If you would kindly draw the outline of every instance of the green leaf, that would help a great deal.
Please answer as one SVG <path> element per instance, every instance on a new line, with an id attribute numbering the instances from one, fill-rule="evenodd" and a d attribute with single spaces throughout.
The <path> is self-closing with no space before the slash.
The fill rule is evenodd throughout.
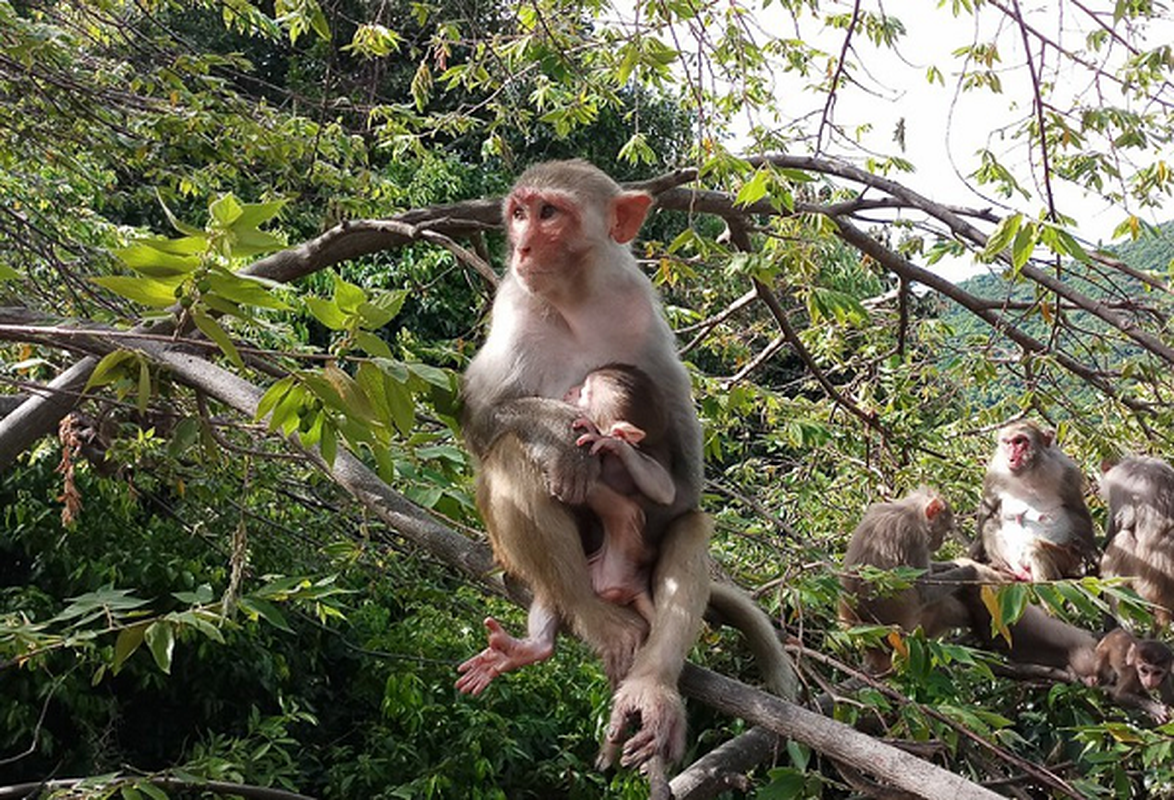
<path id="1" fill-rule="evenodd" d="M 231 273 L 213 273 L 208 276 L 210 290 L 216 294 L 237 303 L 278 310 L 289 310 L 290 306 L 283 301 L 260 282 L 250 278 Z"/>
<path id="2" fill-rule="evenodd" d="M 290 392 L 294 385 L 295 378 L 291 375 L 281 379 L 272 385 L 264 394 L 258 404 L 254 420 L 259 421 L 272 411 L 276 404 Z"/>
<path id="3" fill-rule="evenodd" d="M 139 784 L 139 789 L 152 800 L 170 800 L 168 794 L 162 789 L 146 780 Z"/>
<path id="4" fill-rule="evenodd" d="M 1013 214 L 1001 220 L 989 237 L 985 247 L 980 254 L 980 258 L 990 262 L 996 259 L 1013 241 L 1019 229 L 1022 219 L 1022 214 Z"/>
<path id="5" fill-rule="evenodd" d="M 263 619 L 282 631 L 293 633 L 289 625 L 284 615 L 276 605 L 267 600 L 252 596 L 245 596 L 240 598 L 239 607 L 255 619 Z"/>
<path id="6" fill-rule="evenodd" d="M 767 169 L 758 169 L 748 182 L 744 183 L 736 195 L 735 204 L 743 207 L 752 205 L 767 195 L 771 174 Z"/>
<path id="7" fill-rule="evenodd" d="M 230 244 L 230 254 L 233 259 L 246 258 L 284 248 L 285 244 L 284 240 L 276 235 L 268 232 L 251 229 L 238 229 L 234 224 Z"/>
<path id="8" fill-rule="evenodd" d="M 366 395 L 360 386 L 349 374 L 333 365 L 328 365 L 322 370 L 323 377 L 330 382 L 344 403 L 344 411 L 351 416 L 359 418 L 366 422 L 378 424 L 379 420 Z"/>
<path id="9" fill-rule="evenodd" d="M 322 431 L 319 448 L 321 455 L 328 465 L 333 466 L 337 456 L 338 444 L 338 437 L 337 430 L 333 424 L 324 424 Z"/>
<path id="10" fill-rule="evenodd" d="M 387 343 L 375 334 L 365 331 L 360 331 L 355 334 L 354 340 L 357 346 L 370 356 L 380 358 L 392 359 L 392 354 L 390 348 Z"/>
<path id="11" fill-rule="evenodd" d="M 233 226 L 234 230 L 256 229 L 276 217 L 288 202 L 285 198 L 274 201 L 243 204 L 240 215 Z"/>
<path id="12" fill-rule="evenodd" d="M 404 364 L 411 374 L 440 389 L 447 391 L 453 389 L 453 373 L 443 369 L 420 363 Z"/>
<path id="13" fill-rule="evenodd" d="M 310 312 L 318 321 L 331 330 L 341 331 L 349 328 L 351 317 L 344 313 L 334 301 L 316 297 L 304 297 L 304 303 Z"/>
<path id="14" fill-rule="evenodd" d="M 357 310 L 361 326 L 368 330 L 375 330 L 383 327 L 395 317 L 398 308 L 392 309 L 382 308 L 370 302 L 363 302 L 358 305 Z"/>
<path id="15" fill-rule="evenodd" d="M 111 250 L 114 254 L 128 267 L 143 275 L 155 278 L 173 278 L 187 275 L 198 269 L 201 263 L 200 255 L 193 254 L 178 254 L 165 248 L 165 244 L 172 241 L 196 243 L 202 249 L 206 243 L 192 237 L 176 240 L 157 239 L 141 240 L 127 247 Z"/>
<path id="16" fill-rule="evenodd" d="M 198 329 L 219 346 L 232 363 L 239 368 L 243 368 L 244 364 L 235 345 L 226 331 L 221 327 L 217 321 L 207 315 L 197 307 L 192 307 L 192 318 Z"/>
<path id="17" fill-rule="evenodd" d="M 401 434 L 406 435 L 415 427 L 415 404 L 406 384 L 399 383 L 393 380 L 385 381 L 387 402 L 392 414 L 392 418 L 396 428 Z"/>
<path id="18" fill-rule="evenodd" d="M 151 380 L 150 371 L 148 363 L 145 359 L 140 359 L 139 364 L 138 389 L 137 396 L 137 407 L 140 414 L 145 414 L 147 410 L 151 396 Z"/>
<path id="19" fill-rule="evenodd" d="M 111 667 L 113 674 L 117 675 L 123 664 L 140 646 L 143 642 L 146 629 L 150 623 L 140 623 L 122 630 L 117 637 L 114 650 L 114 657 Z"/>
<path id="20" fill-rule="evenodd" d="M 166 278 L 119 276 L 105 276 L 90 279 L 95 283 L 133 301 L 155 308 L 165 308 L 174 304 L 177 298 L 176 290 L 183 281 L 183 277 Z"/>
<path id="21" fill-rule="evenodd" d="M 156 195 L 163 210 L 169 221 L 179 232 L 191 237 L 206 237 L 207 235 L 205 231 L 186 224 L 177 218 L 164 201 L 160 194 L 156 191 Z"/>
<path id="22" fill-rule="evenodd" d="M 166 674 L 170 674 L 175 640 L 175 631 L 170 623 L 162 621 L 155 621 L 148 626 L 145 633 L 145 640 L 158 668 Z"/>
<path id="23" fill-rule="evenodd" d="M 1014 239 L 1012 246 L 1012 267 L 1017 272 L 1025 265 L 1030 258 L 1034 250 L 1037 234 L 1037 230 L 1034 224 L 1022 225 Z"/>
<path id="24" fill-rule="evenodd" d="M 116 380 L 125 373 L 120 369 L 125 362 L 137 360 L 138 356 L 135 352 L 128 350 L 116 350 L 103 357 L 95 367 L 88 380 L 82 392 L 88 391 L 92 388 L 103 386 Z"/>
<path id="25" fill-rule="evenodd" d="M 334 285 L 334 302 L 344 313 L 355 314 L 360 304 L 367 301 L 367 296 L 362 288 L 346 281 L 336 273 L 332 273 Z"/>
<path id="26" fill-rule="evenodd" d="M 22 279 L 22 275 L 15 269 L 5 264 L 0 264 L 0 283 Z"/>
<path id="27" fill-rule="evenodd" d="M 228 229 L 243 215 L 244 210 L 234 195 L 230 192 L 219 197 L 208 207 L 213 221 L 217 227 Z"/>

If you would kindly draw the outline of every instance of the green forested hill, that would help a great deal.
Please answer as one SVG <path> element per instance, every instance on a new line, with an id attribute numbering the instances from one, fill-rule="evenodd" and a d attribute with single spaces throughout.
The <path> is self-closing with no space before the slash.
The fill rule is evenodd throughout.
<path id="1" fill-rule="evenodd" d="M 998 311 L 1008 322 L 1034 338 L 1057 345 L 1064 350 L 1081 354 L 1081 361 L 1096 369 L 1119 371 L 1129 361 L 1142 358 L 1144 352 L 1133 342 L 1110 335 L 1106 323 L 1064 301 L 1060 306 L 1061 314 L 1057 319 L 1055 296 L 1031 281 L 1013 278 L 1009 270 L 982 274 L 959 283 L 959 287 L 980 299 L 999 302 Z M 1135 277 L 1098 262 L 1064 264 L 1062 281 L 1091 300 L 1107 303 L 1116 313 L 1149 317 L 1170 313 L 1174 300 Z M 946 367 L 969 359 L 986 363 L 1013 361 L 1021 357 L 1017 347 L 968 310 L 951 303 L 940 314 L 951 334 L 939 362 Z M 1122 262 L 1129 270 L 1146 273 L 1160 280 L 1167 278 L 1174 260 L 1174 221 L 1144 232 L 1137 239 L 1102 249 L 1105 254 Z M 998 382 L 983 380 L 983 369 L 974 370 L 975 380 L 965 388 L 971 401 L 977 405 L 991 405 L 1025 393 L 1027 382 L 1000 375 Z M 1090 388 L 1073 378 L 1070 384 L 1057 384 L 1050 387 L 1071 399 L 1094 401 Z"/>

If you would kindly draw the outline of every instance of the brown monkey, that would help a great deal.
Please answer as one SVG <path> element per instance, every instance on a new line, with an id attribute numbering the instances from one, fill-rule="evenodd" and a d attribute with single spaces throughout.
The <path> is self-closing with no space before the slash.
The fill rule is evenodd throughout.
<path id="1" fill-rule="evenodd" d="M 601 171 L 584 161 L 542 163 L 525 172 L 502 205 L 510 245 L 509 268 L 497 291 L 488 338 L 464 374 L 463 432 L 477 463 L 477 499 L 496 556 L 507 572 L 527 582 L 539 607 L 565 623 L 603 658 L 605 670 L 616 687 L 602 762 L 608 766 L 622 744 L 621 764 L 629 767 L 678 761 L 684 750 L 685 718 L 677 683 L 685 657 L 695 641 L 711 590 L 706 557 L 711 520 L 698 509 L 702 477 L 701 431 L 691 399 L 690 382 L 652 288 L 628 249 L 653 200 L 646 193 L 625 191 Z M 656 610 L 650 627 L 634 610 L 602 600 L 594 591 L 574 506 L 582 506 L 602 473 L 601 462 L 567 436 L 580 412 L 561 398 L 592 369 L 613 362 L 632 364 L 649 375 L 662 392 L 667 425 L 665 440 L 675 491 L 671 504 L 646 508 L 646 533 L 661 545 L 650 583 Z M 492 673 L 511 667 L 512 654 L 498 649 L 492 626 L 489 647 L 473 659 Z M 770 655 L 789 688 L 797 684 L 779 641 L 751 641 Z M 729 593 L 713 588 L 714 600 Z"/>
<path id="2" fill-rule="evenodd" d="M 1155 639 L 1139 640 L 1124 628 L 1117 628 L 1105 635 L 1096 646 L 1096 672 L 1084 681 L 1089 685 L 1113 683 L 1113 697 L 1119 704 L 1133 706 L 1147 712 L 1161 724 L 1170 720 L 1169 705 L 1174 702 L 1174 689 L 1171 685 L 1170 673 L 1174 662 L 1174 652 L 1165 644 Z M 1158 692 L 1161 702 L 1155 703 L 1150 694 L 1154 689 Z"/>
<path id="3" fill-rule="evenodd" d="M 1107 470 L 1101 477 L 1100 494 L 1108 504 L 1106 548 L 1101 561 L 1101 577 L 1125 576 L 1138 595 L 1155 606 L 1155 621 L 1162 626 L 1169 625 L 1174 614 L 1174 468 L 1160 459 L 1149 457 L 1129 457 Z"/>
<path id="4" fill-rule="evenodd" d="M 1083 497 L 1083 476 L 1074 462 L 1053 444 L 1052 435 L 1030 422 L 1022 421 L 1005 426 L 998 433 L 996 450 L 990 461 L 984 478 L 982 499 L 978 513 L 978 536 L 971 549 L 971 556 L 1024 581 L 1045 581 L 1080 575 L 1084 564 L 1091 563 L 1096 548 L 1091 517 Z"/>
<path id="5" fill-rule="evenodd" d="M 871 505 L 854 531 L 844 558 L 844 569 L 865 565 L 883 569 L 910 567 L 927 571 L 933 581 L 920 580 L 913 586 L 888 596 L 874 596 L 867 582 L 847 571 L 841 578 L 841 586 L 852 599 L 840 598 L 839 618 L 848 624 L 869 623 L 898 626 L 906 632 L 921 626 L 932 637 L 952 628 L 969 624 L 969 615 L 964 605 L 953 596 L 960 589 L 956 582 L 974 579 L 974 568 L 968 565 L 931 564 L 931 554 L 940 547 L 946 535 L 954 529 L 953 514 L 946 502 L 934 491 L 923 486 L 901 500 Z M 865 655 L 865 667 L 872 673 L 884 672 L 890 667 L 891 653 L 886 649 L 870 648 Z"/>
<path id="6" fill-rule="evenodd" d="M 663 445 L 667 425 L 659 390 L 645 372 L 630 365 L 610 364 L 590 372 L 581 386 L 573 387 L 566 398 L 586 414 L 575 422 L 575 428 L 587 431 L 577 438 L 577 444 L 603 456 L 601 481 L 588 492 L 587 504 L 602 521 L 604 537 L 601 549 L 590 558 L 594 588 L 602 598 L 621 604 L 630 604 L 647 619 L 652 621 L 652 602 L 648 590 L 649 569 L 655 554 L 655 543 L 644 535 L 645 502 L 667 505 L 673 502 L 676 490 L 666 463 L 669 455 Z"/>

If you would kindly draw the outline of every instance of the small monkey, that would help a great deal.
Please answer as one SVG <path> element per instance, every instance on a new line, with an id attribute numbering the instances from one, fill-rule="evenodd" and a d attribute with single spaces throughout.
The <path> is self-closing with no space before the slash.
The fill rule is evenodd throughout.
<path id="1" fill-rule="evenodd" d="M 1155 606 L 1154 614 L 1157 624 L 1164 627 L 1170 625 L 1174 609 L 1174 468 L 1159 458 L 1134 456 L 1126 458 L 1103 473 L 1098 491 L 1108 504 L 1106 546 L 1101 562 L 1101 577 L 1125 576 L 1138 595 Z"/>
<path id="2" fill-rule="evenodd" d="M 601 548 L 588 559 L 595 591 L 607 601 L 631 606 L 651 623 L 655 614 L 649 590 L 650 571 L 656 550 L 644 537 L 645 514 L 636 496 L 641 494 L 661 505 L 671 504 L 676 491 L 669 470 L 645 451 L 650 450 L 667 459 L 662 443 L 667 427 L 659 391 L 644 371 L 630 365 L 610 364 L 593 370 L 563 398 L 587 415 L 574 420 L 573 429 L 586 431 L 575 442 L 602 457 L 600 481 L 587 492 L 586 505 L 600 517 L 604 536 Z M 493 618 L 486 619 L 490 648 L 461 664 L 456 689 L 475 696 L 481 693 L 497 675 L 550 658 L 555 650 L 559 619 L 554 610 L 536 598 L 529 606 L 526 637 L 513 637 Z"/>
<path id="3" fill-rule="evenodd" d="M 978 514 L 978 536 L 971 549 L 971 557 L 1001 570 L 1022 581 L 1046 581 L 1079 576 L 1085 564 L 1091 563 L 1096 549 L 1092 520 L 1083 497 L 1083 477 L 1077 465 L 1054 444 L 1052 434 L 1026 420 L 1004 426 L 998 433 L 996 449 L 984 477 L 982 498 Z"/>
<path id="4" fill-rule="evenodd" d="M 650 622 L 654 612 L 648 588 L 649 568 L 654 558 L 656 543 L 644 534 L 645 514 L 642 501 L 665 505 L 672 504 L 676 490 L 666 464 L 669 454 L 663 446 L 666 424 L 659 390 L 644 371 L 630 365 L 612 364 L 591 371 L 580 386 L 573 387 L 565 398 L 586 414 L 575 421 L 574 428 L 587 431 L 576 439 L 579 446 L 590 446 L 590 453 L 602 455 L 601 480 L 588 492 L 587 505 L 601 518 L 604 534 L 602 548 L 590 559 L 594 589 L 604 599 L 623 605 L 629 603 Z"/>
<path id="5" fill-rule="evenodd" d="M 466 370 L 462 386 L 462 433 L 477 463 L 477 500 L 497 562 L 531 589 L 540 612 L 528 637 L 542 642 L 563 621 L 600 656 L 615 691 L 600 763 L 651 769 L 678 761 L 685 749 L 685 713 L 677 685 L 684 660 L 699 635 L 703 612 L 712 598 L 741 604 L 770 630 L 766 615 L 746 596 L 710 584 L 707 551 L 712 522 L 699 508 L 702 479 L 702 437 L 691 395 L 691 383 L 650 281 L 629 249 L 653 201 L 648 193 L 625 190 L 600 170 L 583 160 L 539 163 L 524 172 L 501 207 L 509 244 L 508 267 L 494 300 L 488 337 Z M 595 591 L 581 536 L 579 511 L 604 470 L 601 461 L 567 435 L 582 413 L 562 398 L 598 365 L 628 363 L 644 371 L 661 391 L 667 425 L 664 441 L 675 492 L 670 504 L 645 507 L 645 534 L 660 544 L 651 573 L 651 595 L 656 599 L 651 626 L 635 610 L 603 600 Z M 485 681 L 519 663 L 514 638 L 497 636 L 501 626 L 488 618 L 489 646 L 460 667 L 464 675 L 477 670 Z M 751 646 L 771 659 L 764 667 L 781 676 L 791 698 L 799 685 L 781 643 L 773 636 L 756 636 Z"/>
<path id="6" fill-rule="evenodd" d="M 898 626 L 906 632 L 921 626 L 932 637 L 952 628 L 967 625 L 970 617 L 964 606 L 953 596 L 960 587 L 947 582 L 973 579 L 974 569 L 968 565 L 932 564 L 930 555 L 941 546 L 946 535 L 954 529 L 953 514 L 946 502 L 933 490 L 922 487 L 900 500 L 871 505 L 854 531 L 843 560 L 846 574 L 841 577 L 841 586 L 850 598 L 841 598 L 839 618 L 847 624 L 870 623 Z M 888 596 L 875 596 L 866 582 L 850 573 L 850 568 L 863 565 L 884 569 L 907 567 L 924 570 L 934 578 L 932 583 L 919 580 L 916 585 Z M 891 665 L 891 654 L 887 649 L 871 648 L 865 654 L 865 669 L 875 674 L 887 671 Z"/>
<path id="7" fill-rule="evenodd" d="M 1174 689 L 1171 685 L 1170 673 L 1174 662 L 1174 653 L 1166 644 L 1154 639 L 1139 640 L 1124 628 L 1116 628 L 1105 635 L 1096 646 L 1096 672 L 1084 680 L 1087 685 L 1113 683 L 1112 696 L 1117 703 L 1138 708 L 1148 713 L 1161 725 L 1170 720 L 1169 704 L 1174 703 Z M 1157 690 L 1161 703 L 1153 701 L 1151 693 Z"/>

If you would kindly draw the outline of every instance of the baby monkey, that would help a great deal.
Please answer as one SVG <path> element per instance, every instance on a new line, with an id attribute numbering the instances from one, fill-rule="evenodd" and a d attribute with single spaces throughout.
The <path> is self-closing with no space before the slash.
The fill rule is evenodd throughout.
<path id="1" fill-rule="evenodd" d="M 646 540 L 644 502 L 670 505 L 676 497 L 675 484 L 668 469 L 669 456 L 666 441 L 668 422 L 659 388 L 643 370 L 627 364 L 609 364 L 591 371 L 580 384 L 569 390 L 563 400 L 579 408 L 584 415 L 573 422 L 573 430 L 583 430 L 576 443 L 601 456 L 601 475 L 587 495 L 587 506 L 599 517 L 603 530 L 603 545 L 589 559 L 593 589 L 603 600 L 632 607 L 651 624 L 655 609 L 650 592 L 650 572 L 657 555 L 656 543 Z M 490 647 L 457 667 L 461 675 L 455 685 L 461 692 L 478 695 L 500 674 L 550 658 L 554 651 L 560 621 L 559 612 L 536 599 L 529 606 L 526 637 L 513 637 L 493 617 L 486 620 Z"/>
<path id="2" fill-rule="evenodd" d="M 1171 685 L 1170 672 L 1174 662 L 1174 653 L 1166 644 L 1154 639 L 1140 640 L 1123 628 L 1116 628 L 1105 635 L 1096 647 L 1096 673 L 1084 681 L 1090 685 L 1114 682 L 1112 693 L 1115 702 L 1144 710 L 1161 725 L 1170 720 L 1169 704 L 1174 703 L 1174 689 Z M 1149 693 L 1157 689 L 1161 703 L 1155 702 Z"/>
<path id="3" fill-rule="evenodd" d="M 604 535 L 602 547 L 590 557 L 593 588 L 601 598 L 622 605 L 630 604 L 651 623 L 654 608 L 649 591 L 650 569 L 656 558 L 656 544 L 645 536 L 645 502 L 669 506 L 675 498 L 675 486 L 669 471 L 669 456 L 665 440 L 667 422 L 660 390 L 645 372 L 631 365 L 614 363 L 592 370 L 580 385 L 572 388 L 563 399 L 581 409 L 585 415 L 573 423 L 574 429 L 584 431 L 577 439 L 578 446 L 590 446 L 590 453 L 601 455 L 601 476 L 587 495 L 587 506 L 600 518 Z"/>

